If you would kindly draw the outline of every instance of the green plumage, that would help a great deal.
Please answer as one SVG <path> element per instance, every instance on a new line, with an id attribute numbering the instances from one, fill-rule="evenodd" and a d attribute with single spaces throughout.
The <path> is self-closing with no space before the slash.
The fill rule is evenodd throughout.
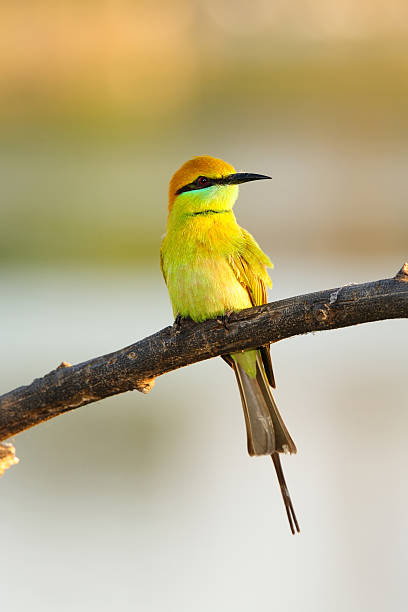
<path id="1" fill-rule="evenodd" d="M 224 213 L 169 218 L 168 230 L 162 244 L 162 269 L 168 288 L 175 316 L 179 314 L 198 322 L 257 304 L 263 303 L 266 285 L 272 286 L 265 266 L 272 266 L 271 262 L 261 250 L 251 235 L 238 225 L 232 210 Z"/>
<path id="2" fill-rule="evenodd" d="M 161 267 L 168 289 L 175 317 L 190 318 L 198 323 L 267 302 L 267 287 L 272 285 L 266 268 L 273 265 L 249 233 L 238 225 L 232 209 L 238 195 L 237 183 L 269 177 L 236 173 L 232 166 L 214 158 L 203 156 L 186 162 L 174 176 L 170 184 L 167 232 L 161 245 Z M 292 532 L 299 529 L 283 474 L 278 453 L 296 452 L 296 448 L 279 413 L 269 387 L 275 385 L 268 346 L 236 353 L 225 359 L 234 370 L 239 387 L 246 423 L 248 450 L 250 455 L 272 455 Z"/>

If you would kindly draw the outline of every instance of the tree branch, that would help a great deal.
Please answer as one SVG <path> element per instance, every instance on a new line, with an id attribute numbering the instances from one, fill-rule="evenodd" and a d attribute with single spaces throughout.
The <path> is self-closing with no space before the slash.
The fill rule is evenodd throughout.
<path id="1" fill-rule="evenodd" d="M 106 397 L 135 389 L 147 393 L 152 387 L 156 377 L 181 367 L 220 355 L 257 347 L 301 334 L 350 326 L 362 323 L 388 319 L 408 317 L 408 261 L 394 278 L 356 285 L 351 285 L 290 298 L 232 314 L 228 321 L 228 330 L 221 321 L 211 320 L 198 324 L 185 320 L 180 327 L 168 327 L 138 342 L 115 352 L 72 366 L 64 362 L 55 370 L 25 386 L 20 387 L 0 397 L 0 441 L 60 414 Z"/>

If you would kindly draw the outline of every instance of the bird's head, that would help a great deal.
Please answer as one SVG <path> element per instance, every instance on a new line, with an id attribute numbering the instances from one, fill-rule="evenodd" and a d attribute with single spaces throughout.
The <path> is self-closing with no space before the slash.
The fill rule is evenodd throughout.
<path id="1" fill-rule="evenodd" d="M 198 156 L 184 163 L 172 177 L 169 187 L 169 213 L 173 210 L 185 214 L 196 214 L 210 210 L 218 211 L 231 210 L 238 196 L 238 184 L 246 182 L 271 178 L 265 175 L 245 173 L 236 173 L 235 168 L 223 160 L 207 156 Z"/>

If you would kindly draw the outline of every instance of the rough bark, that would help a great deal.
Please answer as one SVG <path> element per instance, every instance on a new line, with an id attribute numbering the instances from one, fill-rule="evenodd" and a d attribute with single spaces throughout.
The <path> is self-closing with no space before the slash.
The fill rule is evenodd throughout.
<path id="1" fill-rule="evenodd" d="M 20 387 L 0 397 L 0 441 L 60 414 L 106 397 L 135 389 L 146 393 L 152 388 L 155 378 L 172 370 L 219 355 L 257 347 L 301 334 L 345 327 L 367 322 L 408 317 L 408 261 L 394 278 L 361 284 L 350 285 L 290 298 L 232 314 L 225 326 L 223 321 L 209 320 L 200 324 L 184 320 L 180 326 L 168 327 L 136 343 L 107 355 L 101 356 L 73 366 L 63 361 L 57 369 L 25 386 Z"/>

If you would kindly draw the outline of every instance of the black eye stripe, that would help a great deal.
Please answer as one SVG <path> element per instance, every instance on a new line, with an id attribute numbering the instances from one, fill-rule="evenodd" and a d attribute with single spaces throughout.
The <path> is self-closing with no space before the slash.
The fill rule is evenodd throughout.
<path id="1" fill-rule="evenodd" d="M 217 178 L 212 178 L 199 175 L 193 182 L 182 187 L 176 192 L 176 195 L 188 191 L 207 188 L 213 185 L 237 185 L 244 183 L 266 179 L 270 179 L 272 177 L 264 175 L 244 172 L 245 173 L 233 173 Z"/>
<path id="2" fill-rule="evenodd" d="M 216 183 L 216 179 L 212 179 L 201 175 L 192 182 L 182 187 L 176 191 L 176 195 L 180 194 L 184 192 L 195 190 L 208 188 Z"/>

